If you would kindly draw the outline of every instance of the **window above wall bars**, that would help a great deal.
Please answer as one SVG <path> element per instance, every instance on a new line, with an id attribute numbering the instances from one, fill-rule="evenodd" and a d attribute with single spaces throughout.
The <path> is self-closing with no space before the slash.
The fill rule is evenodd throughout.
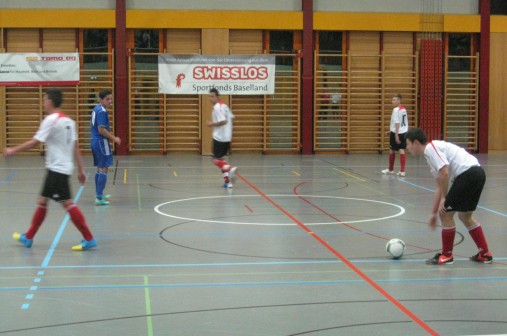
<path id="1" fill-rule="evenodd" d="M 491 14 L 494 15 L 507 15 L 507 1 L 505 0 L 492 0 L 491 3 Z"/>

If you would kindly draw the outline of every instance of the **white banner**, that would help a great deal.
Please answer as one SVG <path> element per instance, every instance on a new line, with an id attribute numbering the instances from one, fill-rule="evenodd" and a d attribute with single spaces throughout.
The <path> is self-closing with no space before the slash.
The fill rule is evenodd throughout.
<path id="1" fill-rule="evenodd" d="M 0 55 L 0 86 L 26 86 L 43 85 L 47 86 L 52 85 L 58 86 L 63 85 L 79 85 L 80 75 L 79 53 L 6 53 Z"/>
<path id="2" fill-rule="evenodd" d="M 261 95 L 274 94 L 275 88 L 275 56 L 265 55 L 245 55 L 239 56 L 217 55 L 159 55 L 158 60 L 159 82 L 159 92 L 169 94 L 208 94 L 211 88 L 215 88 L 222 94 Z"/>

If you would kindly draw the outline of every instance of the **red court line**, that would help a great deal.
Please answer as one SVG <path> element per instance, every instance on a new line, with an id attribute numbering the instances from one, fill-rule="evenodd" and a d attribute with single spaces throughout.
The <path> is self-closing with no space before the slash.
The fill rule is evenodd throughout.
<path id="1" fill-rule="evenodd" d="M 246 204 L 245 205 L 245 206 L 248 210 L 249 212 L 253 213 L 253 209 Z"/>
<path id="2" fill-rule="evenodd" d="M 294 194 L 298 196 L 300 199 L 331 218 L 337 221 L 337 222 L 341 222 L 341 220 L 316 205 L 307 199 L 302 196 L 298 195 L 297 189 L 302 185 L 307 182 L 304 181 L 296 185 L 293 190 Z M 354 230 L 365 234 L 373 237 L 385 240 L 391 240 L 389 238 L 371 233 L 360 229 L 352 225 L 344 223 L 340 225 L 342 225 Z M 408 246 L 432 252 L 436 251 L 430 248 L 424 247 L 417 245 L 406 243 L 406 246 Z M 463 255 L 453 253 L 454 256 L 468 259 L 470 257 Z M 507 265 L 505 262 L 494 261 L 495 264 Z"/>
<path id="3" fill-rule="evenodd" d="M 402 304 L 392 296 L 379 285 L 360 270 L 319 236 L 312 231 L 303 223 L 296 218 L 264 193 L 254 185 L 241 175 L 238 172 L 236 175 L 261 196 L 284 214 L 309 234 L 322 245 L 364 280 L 411 319 L 427 332 L 431 335 L 439 335 L 439 334 Z"/>
<path id="4" fill-rule="evenodd" d="M 294 194 L 298 196 L 300 199 L 326 215 L 331 218 L 338 222 L 342 222 L 343 221 L 329 213 L 315 204 L 304 197 L 299 195 L 297 191 L 299 187 L 308 182 L 301 182 L 295 186 L 293 190 Z M 344 223 L 340 225 L 342 225 L 347 227 L 351 229 L 365 234 L 370 236 L 388 241 L 390 238 L 378 235 L 362 230 L 352 225 Z M 408 246 L 420 249 L 427 251 L 435 251 L 432 249 L 412 244 L 405 244 Z"/>

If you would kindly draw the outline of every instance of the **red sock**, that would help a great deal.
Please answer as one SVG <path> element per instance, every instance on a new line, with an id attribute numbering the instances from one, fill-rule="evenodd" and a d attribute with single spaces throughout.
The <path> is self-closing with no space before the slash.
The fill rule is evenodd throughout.
<path id="1" fill-rule="evenodd" d="M 29 239 L 33 239 L 44 220 L 47 212 L 47 207 L 44 205 L 38 205 L 38 206 L 34 213 L 31 225 L 29 229 L 26 233 L 26 238 Z"/>
<path id="2" fill-rule="evenodd" d="M 230 166 L 225 160 L 215 159 L 213 159 L 213 163 L 218 167 L 219 167 L 222 173 L 227 172 L 229 171 L 231 167 Z"/>
<path id="3" fill-rule="evenodd" d="M 74 204 L 71 204 L 67 209 L 68 212 L 72 221 L 76 227 L 81 233 L 83 235 L 84 239 L 88 241 L 93 239 L 93 236 L 89 229 L 87 225 L 84 217 L 82 213 L 78 207 Z"/>
<path id="4" fill-rule="evenodd" d="M 228 172 L 224 172 L 223 174 L 224 180 L 225 183 L 229 183 L 229 174 Z"/>
<path id="5" fill-rule="evenodd" d="M 219 167 L 221 170 L 223 166 L 227 164 L 224 160 L 217 159 L 213 159 L 213 163 L 218 167 Z"/>
<path id="6" fill-rule="evenodd" d="M 480 254 L 484 254 L 488 252 L 489 252 L 488 246 L 481 226 L 478 222 L 477 226 L 473 226 L 469 228 L 469 233 L 479 250 Z"/>
<path id="7" fill-rule="evenodd" d="M 406 158 L 406 154 L 400 154 L 400 171 L 403 172 L 405 171 Z"/>
<path id="8" fill-rule="evenodd" d="M 452 256 L 452 255 L 454 240 L 456 232 L 456 228 L 454 227 L 444 227 L 443 226 L 441 236 L 442 234 L 442 254 L 448 257 Z"/>
<path id="9" fill-rule="evenodd" d="M 394 170 L 395 154 L 396 153 L 390 153 L 389 156 L 389 171 L 393 171 Z"/>

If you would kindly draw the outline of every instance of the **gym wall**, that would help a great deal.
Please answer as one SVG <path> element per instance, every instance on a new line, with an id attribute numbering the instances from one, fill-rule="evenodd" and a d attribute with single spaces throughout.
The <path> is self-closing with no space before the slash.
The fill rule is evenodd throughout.
<path id="1" fill-rule="evenodd" d="M 127 9 L 155 9 L 178 10 L 200 10 L 223 11 L 233 11 L 237 10 L 242 11 L 302 11 L 301 0 L 258 0 L 254 1 L 242 0 L 216 0 L 212 1 L 192 0 L 180 1 L 182 0 L 166 0 L 162 1 L 158 0 L 127 0 Z"/>
<path id="2" fill-rule="evenodd" d="M 115 9 L 116 0 L 52 0 L 48 1 L 28 0 L 0 0 L 0 9 Z"/>
<path id="3" fill-rule="evenodd" d="M 424 0 L 364 0 L 359 1 L 341 0 L 314 0 L 314 11 L 333 12 L 366 12 L 364 11 L 379 13 L 423 13 L 430 10 L 445 14 L 478 14 L 479 0 L 443 0 L 439 1 L 439 6 L 430 8 L 428 5 L 429 2 Z"/>
<path id="4" fill-rule="evenodd" d="M 212 2 L 212 7 L 202 5 L 211 3 L 198 0 L 181 1 L 177 0 L 158 1 L 154 0 L 127 0 L 127 29 L 131 31 L 143 29 L 156 29 L 166 34 L 166 43 L 158 52 L 191 53 L 201 53 L 204 45 L 210 43 L 203 32 L 207 29 L 222 29 L 227 31 L 222 40 L 214 43 L 227 43 L 229 54 L 265 52 L 266 46 L 265 33 L 274 30 L 285 30 L 300 33 L 302 26 L 301 0 L 261 0 L 257 1 L 235 0 L 217 0 Z M 27 0 L 0 0 L 0 47 L 3 52 L 40 51 L 75 51 L 78 47 L 76 40 L 80 29 L 110 29 L 112 35 L 115 25 L 115 0 L 55 0 L 46 2 Z M 344 53 L 365 49 L 370 42 L 367 36 L 377 36 L 372 47 L 377 51 L 382 31 L 384 44 L 403 43 L 406 51 L 415 32 L 416 50 L 422 33 L 428 28 L 425 0 L 414 1 L 400 0 L 367 0 L 361 1 L 339 0 L 314 0 L 314 30 L 319 31 L 338 31 L 346 33 Z M 503 117 L 503 107 L 507 105 L 506 87 L 504 82 L 507 72 L 504 58 L 507 32 L 507 16 L 491 16 L 491 95 L 489 137 L 491 150 L 507 150 L 507 141 L 504 141 L 503 131 L 507 126 L 507 118 Z M 442 0 L 440 8 L 430 9 L 439 12 L 432 17 L 431 28 L 447 33 L 479 34 L 481 18 L 478 14 L 478 0 Z M 261 100 L 233 97 L 230 103 L 239 109 L 244 107 L 246 116 L 258 123 L 262 116 L 254 107 L 260 104 Z M 260 136 L 246 132 L 239 144 L 242 150 L 252 150 L 250 143 L 261 144 Z M 192 145 L 178 144 L 168 144 L 167 150 L 183 145 L 195 151 L 200 150 L 199 138 L 201 130 L 197 129 Z M 0 88 L 0 113 L 5 118 L 6 90 Z M 201 101 L 196 102 L 192 97 L 193 114 L 198 118 Z M 180 106 L 184 99 L 166 102 L 167 106 Z M 133 90 L 131 99 L 133 104 L 140 99 Z M 24 95 L 7 95 L 10 102 Z M 243 126 L 246 130 L 261 129 L 248 124 Z M 368 64 L 360 61 L 353 65 L 368 68 Z M 166 128 L 165 138 L 171 138 L 172 130 Z M 26 120 L 18 120 L 26 132 Z M 294 45 L 294 52 L 302 48 L 300 43 Z M 382 142 L 374 146 L 382 151 L 384 146 Z M 5 137 L 6 131 L 2 132 L 2 143 L 6 143 Z M 201 127 L 193 121 L 192 127 Z M 260 145 L 255 145 L 255 149 L 264 148 Z M 382 113 L 376 123 L 384 117 Z M 411 101 L 415 109 L 417 104 Z M 367 127 L 378 127 L 374 124 Z M 359 139 L 362 133 L 357 133 Z"/>

